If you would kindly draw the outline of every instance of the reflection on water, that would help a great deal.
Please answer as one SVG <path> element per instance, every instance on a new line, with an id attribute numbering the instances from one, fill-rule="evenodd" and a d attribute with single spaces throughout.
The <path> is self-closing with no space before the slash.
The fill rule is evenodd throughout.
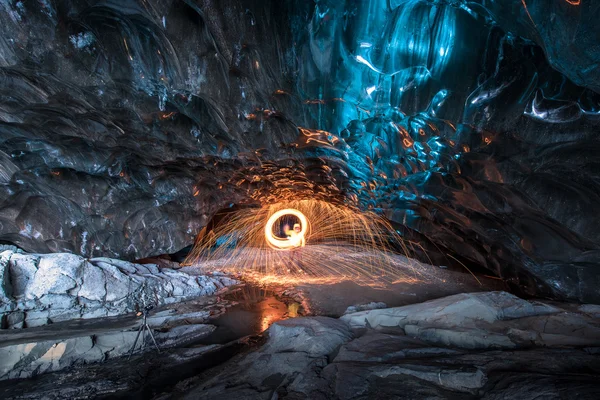
<path id="1" fill-rule="evenodd" d="M 292 303 L 288 305 L 288 317 L 290 318 L 294 318 L 298 316 L 299 314 L 300 304 L 298 303 Z"/>
<path id="2" fill-rule="evenodd" d="M 266 330 L 273 323 L 280 320 L 298 316 L 300 308 L 298 303 L 293 302 L 288 305 L 277 298 L 274 291 L 264 289 L 249 285 L 233 289 L 224 296 L 227 300 L 237 303 L 210 323 L 218 327 L 213 333 L 202 340 L 200 344 L 223 344 L 246 336 L 258 334 Z"/>

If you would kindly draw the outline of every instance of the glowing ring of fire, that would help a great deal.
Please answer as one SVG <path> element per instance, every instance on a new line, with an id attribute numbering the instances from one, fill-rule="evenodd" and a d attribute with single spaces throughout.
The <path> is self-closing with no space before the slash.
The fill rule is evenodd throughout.
<path id="1" fill-rule="evenodd" d="M 280 250 L 288 250 L 290 249 L 304 246 L 305 242 L 305 236 L 308 226 L 308 220 L 303 213 L 295 209 L 284 209 L 274 213 L 267 222 L 265 226 L 265 237 L 267 244 L 273 248 Z M 284 215 L 291 215 L 295 216 L 300 220 L 301 230 L 298 234 L 290 238 L 282 239 L 276 238 L 273 234 L 272 228 L 275 222 Z"/>

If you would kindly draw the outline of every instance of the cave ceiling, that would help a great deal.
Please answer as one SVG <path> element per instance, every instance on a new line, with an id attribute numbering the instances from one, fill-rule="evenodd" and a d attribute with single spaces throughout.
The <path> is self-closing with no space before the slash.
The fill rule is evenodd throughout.
<path id="1" fill-rule="evenodd" d="M 440 266 L 455 262 L 479 266 L 492 274 L 524 285 L 533 293 L 558 293 L 564 297 L 586 299 L 598 284 L 600 221 L 600 26 L 600 2 L 581 0 L 361 0 L 276 0 L 120 1 L 2 0 L 0 8 L 0 241 L 34 252 L 62 252 L 133 259 L 175 252 L 187 246 L 218 210 L 237 205 L 256 205 L 298 198 L 315 198 L 383 214 L 406 239 L 419 244 L 423 256 Z"/>

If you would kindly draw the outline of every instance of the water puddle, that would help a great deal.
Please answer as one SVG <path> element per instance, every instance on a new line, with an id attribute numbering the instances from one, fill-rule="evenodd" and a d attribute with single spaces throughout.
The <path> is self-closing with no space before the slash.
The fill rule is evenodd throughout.
<path id="1" fill-rule="evenodd" d="M 233 288 L 222 296 L 227 300 L 234 303 L 227 311 L 209 322 L 217 327 L 216 331 L 198 341 L 197 345 L 218 344 L 225 344 L 243 337 L 259 334 L 263 332 L 273 323 L 277 321 L 298 316 L 301 308 L 300 304 L 291 300 L 285 299 L 285 303 L 274 290 L 266 289 L 246 284 L 241 287 Z"/>

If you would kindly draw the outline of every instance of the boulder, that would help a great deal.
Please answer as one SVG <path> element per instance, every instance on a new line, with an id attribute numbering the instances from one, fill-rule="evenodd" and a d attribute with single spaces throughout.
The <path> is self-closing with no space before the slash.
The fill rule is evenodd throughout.
<path id="1" fill-rule="evenodd" d="M 314 357 L 321 356 L 325 356 L 335 351 L 344 343 L 351 339 L 352 335 L 347 324 L 342 321 L 336 319 L 325 317 L 312 317 L 310 318 L 298 318 L 280 321 L 271 325 L 268 330 L 269 338 L 265 346 L 264 351 L 269 353 L 302 352 Z"/>
<path id="2" fill-rule="evenodd" d="M 103 302 L 106 297 L 106 280 L 105 275 L 101 269 L 90 263 L 86 262 L 83 264 L 82 279 L 82 283 L 77 294 L 79 297 L 88 299 L 94 301 Z"/>
<path id="3" fill-rule="evenodd" d="M 11 255 L 9 267 L 13 293 L 12 292 L 13 297 L 18 298 L 25 296 L 27 288 L 34 279 L 38 269 L 39 257 L 31 254 L 22 254 L 16 253 Z"/>
<path id="4" fill-rule="evenodd" d="M 388 399 L 396 398 L 419 399 L 500 399 L 515 398 L 533 400 L 541 397 L 551 399 L 572 398 L 599 399 L 600 359 L 597 355 L 600 344 L 599 321 L 589 314 L 596 310 L 595 306 L 587 305 L 580 310 L 572 304 L 545 304 L 523 300 L 503 292 L 458 295 L 404 307 L 369 310 L 343 316 L 339 321 L 317 317 L 292 319 L 275 323 L 268 329 L 269 337 L 263 348 L 242 355 L 202 382 L 183 388 L 182 398 L 197 399 L 225 398 L 346 399 Z M 349 323 L 355 329 L 353 335 L 343 322 Z"/>
<path id="5" fill-rule="evenodd" d="M 57 294 L 63 294 L 77 287 L 83 261 L 82 257 L 66 253 L 58 253 L 54 254 L 46 254 L 40 257 L 37 271 L 33 280 L 27 286 L 25 293 L 26 298 L 31 299 L 42 297 L 43 295 L 52 293 Z"/>
<path id="6" fill-rule="evenodd" d="M 20 254 L 8 250 L 0 253 L 0 316 L 8 328 L 40 326 L 44 324 L 78 318 L 92 318 L 125 314 L 133 311 L 142 304 L 164 305 L 199 296 L 211 295 L 221 288 L 238 282 L 222 276 L 191 276 L 184 272 L 167 269 L 162 271 L 152 264 L 140 265 L 109 258 L 97 258 L 89 261 L 72 254 Z M 15 312 L 24 314 L 24 318 L 19 318 Z"/>
<path id="7" fill-rule="evenodd" d="M 554 306 L 534 301 L 527 301 L 505 292 L 484 292 L 478 293 L 460 294 L 413 305 L 388 309 L 370 310 L 345 315 L 340 319 L 349 323 L 352 328 L 371 328 L 382 330 L 393 328 L 402 328 L 406 334 L 436 345 L 469 349 L 509 348 L 526 347 L 532 344 L 554 346 L 564 345 L 573 346 L 591 346 L 600 344 L 600 325 L 597 320 L 586 314 L 575 314 Z"/>
<path id="8" fill-rule="evenodd" d="M 493 322 L 503 320 L 555 313 L 561 311 L 547 304 L 526 301 L 506 292 L 484 292 L 480 293 L 464 293 L 413 305 L 388 309 L 371 310 L 345 315 L 341 319 L 346 321 L 354 328 L 369 326 L 373 328 L 400 327 L 414 322 L 427 323 L 438 323 L 446 325 L 461 326 L 473 325 L 477 321 Z"/>

